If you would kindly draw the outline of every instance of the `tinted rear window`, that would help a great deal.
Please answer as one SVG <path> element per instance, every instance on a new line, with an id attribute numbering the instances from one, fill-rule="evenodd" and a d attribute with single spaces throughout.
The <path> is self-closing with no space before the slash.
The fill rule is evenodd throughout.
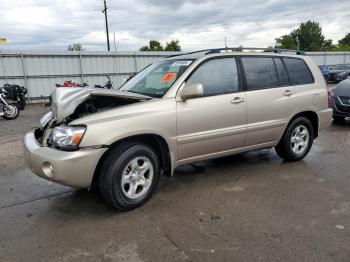
<path id="1" fill-rule="evenodd" d="M 314 82 L 314 81 L 309 69 L 305 63 L 302 59 L 292 58 L 283 58 L 284 63 L 286 67 L 292 86 L 293 85 L 309 84 Z"/>
<path id="2" fill-rule="evenodd" d="M 244 68 L 247 84 L 248 90 L 254 90 L 267 88 L 272 87 L 278 87 L 278 80 L 275 66 L 274 62 L 272 58 L 264 57 L 242 57 L 242 63 Z"/>

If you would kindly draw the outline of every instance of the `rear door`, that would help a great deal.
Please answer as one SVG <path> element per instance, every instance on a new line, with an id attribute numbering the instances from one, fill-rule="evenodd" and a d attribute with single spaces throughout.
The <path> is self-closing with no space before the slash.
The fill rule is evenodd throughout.
<path id="1" fill-rule="evenodd" d="M 290 117 L 298 110 L 298 101 L 297 88 L 291 86 L 288 75 L 282 60 L 278 57 L 256 56 L 247 56 L 241 58 L 245 79 L 245 84 L 247 91 L 247 146 L 260 145 L 267 143 L 278 141 L 282 135 Z"/>
<path id="2" fill-rule="evenodd" d="M 245 93 L 241 90 L 239 69 L 235 57 L 209 59 L 197 67 L 187 80 L 185 84 L 203 84 L 204 96 L 199 98 L 190 99 L 177 102 L 177 133 L 178 153 L 181 160 L 201 157 L 207 158 L 216 153 L 224 153 L 230 150 L 244 146 L 245 142 L 246 120 L 246 102 Z"/>

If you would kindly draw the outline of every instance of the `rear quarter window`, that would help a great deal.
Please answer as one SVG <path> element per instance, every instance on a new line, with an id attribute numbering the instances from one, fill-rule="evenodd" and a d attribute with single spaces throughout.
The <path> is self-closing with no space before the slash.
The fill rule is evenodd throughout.
<path id="1" fill-rule="evenodd" d="M 304 61 L 304 60 L 296 58 L 282 58 L 289 76 L 290 81 L 292 85 L 296 85 L 309 84 L 313 83 L 314 81 L 313 77 L 308 67 Z"/>

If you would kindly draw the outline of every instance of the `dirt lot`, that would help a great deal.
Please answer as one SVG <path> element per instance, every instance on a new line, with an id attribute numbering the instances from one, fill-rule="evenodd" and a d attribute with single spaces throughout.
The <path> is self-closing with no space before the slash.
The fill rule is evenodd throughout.
<path id="1" fill-rule="evenodd" d="M 84 190 L 79 191 L 52 183 L 36 177 L 24 166 L 21 154 L 21 140 L 24 133 L 34 127 L 45 110 L 39 106 L 29 106 L 16 121 L 0 120 L 0 261 L 250 261 L 350 261 L 350 123 L 332 126 L 320 133 L 309 155 L 302 161 L 295 163 L 285 163 L 271 150 L 262 150 L 179 168 L 173 178 L 163 178 L 156 193 L 146 205 L 130 213 L 120 213 L 108 207 L 95 195 Z"/>

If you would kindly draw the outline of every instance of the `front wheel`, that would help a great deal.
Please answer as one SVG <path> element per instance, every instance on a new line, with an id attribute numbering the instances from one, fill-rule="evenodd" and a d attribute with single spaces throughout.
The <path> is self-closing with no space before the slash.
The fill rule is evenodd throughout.
<path id="1" fill-rule="evenodd" d="M 313 143 L 314 136 L 314 132 L 313 127 L 309 119 L 302 117 L 298 117 L 291 122 L 288 127 L 284 135 L 279 143 L 276 147 L 276 151 L 278 155 L 286 161 L 297 161 L 303 159 L 307 155 L 310 150 Z"/>
<path id="2" fill-rule="evenodd" d="M 4 113 L 4 115 L 2 117 L 7 120 L 12 120 L 16 119 L 19 115 L 19 111 L 17 107 L 14 105 L 13 105 L 7 104 L 9 105 L 4 105 L 3 109 Z"/>
<path id="3" fill-rule="evenodd" d="M 99 190 L 103 198 L 112 206 L 122 211 L 126 211 L 131 210 L 143 204 L 151 197 L 159 182 L 160 177 L 159 160 L 153 149 L 146 145 L 134 143 L 123 143 L 112 150 L 105 160 L 101 172 L 99 179 Z"/>
<path id="4" fill-rule="evenodd" d="M 26 100 L 24 96 L 21 96 L 20 95 L 19 100 L 17 103 L 17 104 L 19 110 L 24 110 L 26 105 Z"/>

